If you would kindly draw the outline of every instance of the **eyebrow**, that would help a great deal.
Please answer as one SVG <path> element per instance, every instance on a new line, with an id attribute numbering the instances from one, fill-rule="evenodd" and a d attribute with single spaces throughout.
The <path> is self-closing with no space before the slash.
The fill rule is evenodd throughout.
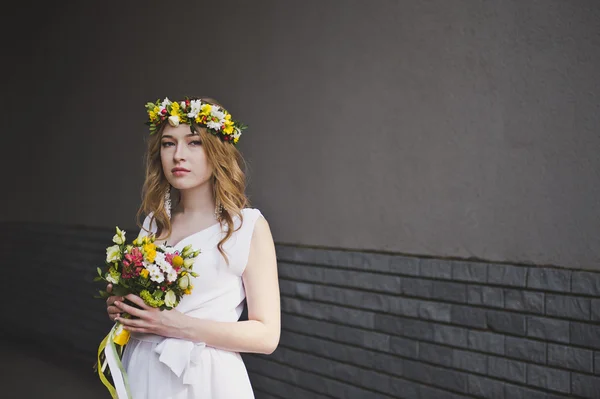
<path id="1" fill-rule="evenodd" d="M 174 139 L 174 137 L 170 135 L 164 135 L 160 138 L 162 139 L 163 138 L 170 138 Z M 196 136 L 199 134 L 195 133 L 197 134 L 191 133 L 190 133 L 185 136 L 185 137 Z"/>

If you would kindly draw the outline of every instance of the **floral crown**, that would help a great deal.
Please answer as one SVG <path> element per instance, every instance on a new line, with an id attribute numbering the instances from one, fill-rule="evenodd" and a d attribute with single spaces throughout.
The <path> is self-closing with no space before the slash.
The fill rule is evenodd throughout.
<path id="1" fill-rule="evenodd" d="M 147 102 L 146 107 L 149 119 L 145 124 L 149 126 L 150 134 L 156 133 L 161 124 L 166 120 L 172 126 L 177 126 L 181 123 L 186 123 L 190 125 L 190 129 L 194 132 L 192 125 L 194 123 L 205 126 L 210 133 L 220 138 L 222 141 L 237 144 L 242 133 L 247 126 L 239 122 L 232 119 L 231 115 L 226 110 L 219 106 L 199 99 L 190 99 L 186 97 L 185 101 L 177 102 L 171 102 L 167 97 L 163 101 L 157 100 L 155 103 Z"/>

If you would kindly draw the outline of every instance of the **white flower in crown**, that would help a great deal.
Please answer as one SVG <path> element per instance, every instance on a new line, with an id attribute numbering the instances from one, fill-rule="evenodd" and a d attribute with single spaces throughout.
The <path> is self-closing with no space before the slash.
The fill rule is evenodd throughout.
<path id="1" fill-rule="evenodd" d="M 206 125 L 209 129 L 218 130 L 221 128 L 222 124 L 219 122 L 209 121 Z"/>
<path id="2" fill-rule="evenodd" d="M 178 115 L 172 115 L 168 117 L 168 121 L 171 126 L 176 127 L 179 125 L 180 121 L 180 119 Z"/>
<path id="3" fill-rule="evenodd" d="M 234 129 L 233 136 L 235 140 L 239 139 L 239 137 L 240 137 L 242 133 L 240 129 L 236 127 Z"/>
<path id="4" fill-rule="evenodd" d="M 165 108 L 172 103 L 166 96 L 165 98 L 161 104 L 161 108 Z"/>
<path id="5" fill-rule="evenodd" d="M 220 123 L 222 123 L 225 117 L 225 113 L 221 111 L 220 107 L 213 105 L 211 109 L 211 115 L 219 120 Z"/>
<path id="6" fill-rule="evenodd" d="M 190 111 L 187 116 L 189 117 L 187 118 L 196 118 L 201 109 L 201 101 L 199 100 L 192 100 L 190 103 Z"/>

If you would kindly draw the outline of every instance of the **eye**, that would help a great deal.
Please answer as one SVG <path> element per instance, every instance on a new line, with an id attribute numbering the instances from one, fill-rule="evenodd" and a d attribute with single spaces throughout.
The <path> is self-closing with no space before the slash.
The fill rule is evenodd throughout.
<path id="1" fill-rule="evenodd" d="M 195 146 L 201 146 L 202 144 L 203 143 L 199 140 L 195 140 L 190 142 L 190 145 Z"/>
<path id="2" fill-rule="evenodd" d="M 164 148 L 169 147 L 171 146 L 175 144 L 171 142 L 162 142 L 161 145 Z"/>

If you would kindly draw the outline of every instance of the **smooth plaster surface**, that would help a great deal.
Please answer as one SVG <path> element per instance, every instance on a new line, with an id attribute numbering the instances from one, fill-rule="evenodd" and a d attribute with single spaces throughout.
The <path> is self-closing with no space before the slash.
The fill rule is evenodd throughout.
<path id="1" fill-rule="evenodd" d="M 600 3 L 593 1 L 318 1 L 269 1 L 182 2 L 165 8 L 165 2 L 123 3 L 89 2 L 31 7 L 24 3 L 14 4 L 8 14 L 22 28 L 9 31 L 3 109 L 9 114 L 2 166 L 8 195 L 4 194 L 0 220 L 40 221 L 98 226 L 133 225 L 143 176 L 144 102 L 166 96 L 207 95 L 221 100 L 235 117 L 251 125 L 239 144 L 250 165 L 250 197 L 269 219 L 276 241 L 289 244 L 398 252 L 418 255 L 459 257 L 600 269 Z"/>

